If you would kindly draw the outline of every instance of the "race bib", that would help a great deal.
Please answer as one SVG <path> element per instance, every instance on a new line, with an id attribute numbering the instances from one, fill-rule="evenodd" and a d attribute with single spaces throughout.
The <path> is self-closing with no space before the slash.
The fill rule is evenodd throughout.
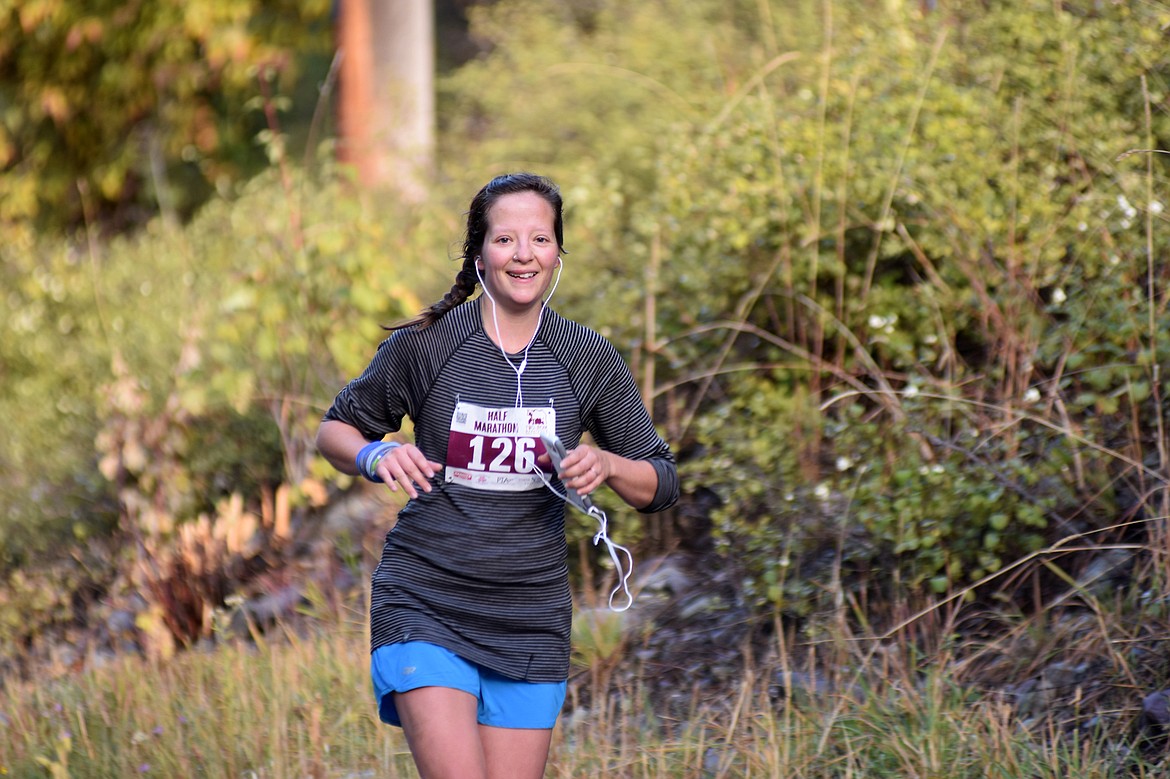
<path id="1" fill-rule="evenodd" d="M 546 451 L 539 437 L 543 433 L 554 434 L 556 417 L 553 407 L 489 408 L 458 401 L 453 412 L 447 450 L 445 481 L 461 483 L 476 489 L 495 491 L 525 491 L 540 488 L 543 483 L 540 476 L 532 471 L 542 469 L 547 473 L 552 474 L 551 464 L 541 465 L 535 460 Z"/>

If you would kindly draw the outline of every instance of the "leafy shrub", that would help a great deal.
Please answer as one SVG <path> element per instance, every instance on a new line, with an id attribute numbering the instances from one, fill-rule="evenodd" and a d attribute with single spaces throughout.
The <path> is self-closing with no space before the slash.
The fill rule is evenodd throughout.
<path id="1" fill-rule="evenodd" d="M 275 92 L 292 93 L 306 68 L 322 67 L 307 54 L 320 56 L 329 46 L 328 2 L 239 2 L 235 0 L 196 0 L 183 4 L 145 4 L 138 6 L 58 0 L 27 4 L 6 4 L 0 12 L 0 99 L 6 110 L 0 143 L 0 223 L 31 221 L 53 229 L 99 220 L 116 229 L 139 225 L 159 210 L 171 217 L 188 215 L 217 191 L 222 194 L 241 176 L 253 175 L 267 165 L 264 150 L 252 142 L 266 124 L 252 97 L 267 88 Z M 301 112 L 312 112 L 312 100 L 298 104 Z"/>
<path id="2" fill-rule="evenodd" d="M 149 527 L 166 531 L 226 492 L 285 481 L 296 486 L 316 472 L 312 437 L 323 410 L 344 379 L 360 370 L 383 335 L 379 325 L 399 319 L 421 306 L 407 285 L 426 276 L 428 264 L 412 257 L 438 254 L 424 237 L 416 251 L 403 244 L 403 237 L 434 223 L 388 207 L 380 212 L 347 194 L 343 180 L 328 178 L 290 191 L 273 174 L 255 182 L 240 200 L 213 203 L 183 230 L 156 225 L 136 236 L 89 248 L 53 241 L 6 243 L 0 269 L 12 283 L 2 303 L 6 336 L 0 348 L 8 377 L 0 404 L 8 420 L 0 484 L 17 499 L 7 502 L 0 550 L 8 563 L 75 531 L 80 535 L 113 525 L 119 513 L 150 514 Z M 77 495 L 59 489 L 73 480 L 80 486 Z M 289 227 L 302 217 L 300 233 Z"/>
<path id="3" fill-rule="evenodd" d="M 743 566 L 749 594 L 758 602 L 806 612 L 817 600 L 808 580 L 880 570 L 896 573 L 896 584 L 959 588 L 1062 536 L 1118 524 L 1120 508 L 1141 502 L 1142 482 L 1165 472 L 1152 432 L 1163 414 L 1150 355 L 1161 353 L 1165 330 L 1154 293 L 1141 287 L 1147 236 L 1157 254 L 1167 238 L 1140 225 L 1142 209 L 1156 218 L 1163 206 L 1142 189 L 1149 181 L 1116 157 L 1146 142 L 1141 78 L 1166 73 L 1167 59 L 1157 43 L 1160 12 L 1115 6 L 1092 14 L 1028 5 L 833 27 L 832 51 L 803 50 L 782 65 L 760 71 L 760 89 L 736 97 L 715 126 L 683 128 L 662 140 L 659 196 L 651 202 L 667 257 L 658 282 L 673 293 L 658 300 L 663 354 L 690 392 L 678 437 L 692 436 L 697 456 L 687 465 L 689 484 L 710 486 L 725 500 L 716 518 L 724 548 Z M 1024 54 L 1004 55 L 1008 38 L 1021 40 Z"/>
<path id="4" fill-rule="evenodd" d="M 1160 444 L 1166 407 L 1157 371 L 1170 345 L 1159 288 L 1166 240 L 1155 186 L 1165 155 L 1122 153 L 1165 146 L 1163 102 L 1165 12 L 1151 5 L 1079 3 L 943 7 L 926 14 L 914 3 L 596 2 L 581 4 L 508 0 L 474 9 L 473 28 L 486 53 L 442 81 L 443 149 L 430 202 L 413 208 L 378 196 L 355 197 L 338 171 L 297 172 L 272 136 L 266 149 L 280 167 L 207 206 L 182 230 L 154 224 L 143 234 L 102 247 L 34 240 L 14 226 L 0 246 L 5 379 L 0 408 L 8 419 L 0 487 L 25 499 L 6 505 L 0 553 L 12 561 L 52 514 L 59 535 L 104 526 L 136 500 L 180 524 L 231 485 L 252 491 L 279 477 L 303 503 L 328 471 L 312 453 L 312 432 L 333 391 L 365 365 L 387 322 L 408 315 L 447 289 L 467 195 L 500 169 L 536 168 L 558 179 L 566 191 L 569 258 L 555 306 L 604 332 L 631 358 L 665 432 L 684 456 L 687 484 L 722 496 L 716 524 L 756 603 L 805 610 L 837 561 L 856 580 L 892 561 L 900 582 L 957 588 L 1068 532 L 1102 529 L 1155 506 L 1169 467 Z M 123 466 L 118 490 L 92 474 L 106 456 Z"/>

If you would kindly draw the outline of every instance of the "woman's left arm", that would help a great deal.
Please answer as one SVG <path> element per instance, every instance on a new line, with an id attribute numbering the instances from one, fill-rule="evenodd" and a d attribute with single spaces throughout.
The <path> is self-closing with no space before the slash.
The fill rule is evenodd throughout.
<path id="1" fill-rule="evenodd" d="M 588 432 L 592 443 L 578 445 L 562 461 L 561 480 L 581 494 L 589 494 L 605 483 L 625 502 L 640 512 L 648 513 L 666 510 L 679 499 L 679 486 L 677 469 L 668 444 L 657 432 L 632 374 L 617 350 L 599 334 L 588 330 L 583 336 L 586 346 L 574 353 L 571 365 L 581 373 L 575 374 L 574 383 L 581 397 L 583 432 Z"/>

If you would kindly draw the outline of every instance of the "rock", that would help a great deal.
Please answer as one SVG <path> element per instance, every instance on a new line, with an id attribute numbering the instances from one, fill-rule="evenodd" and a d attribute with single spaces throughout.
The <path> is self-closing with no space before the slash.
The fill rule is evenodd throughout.
<path id="1" fill-rule="evenodd" d="M 1060 707 L 1062 702 L 1077 699 L 1081 693 L 1077 690 L 1091 683 L 1093 673 L 1100 665 L 1090 662 L 1055 662 L 1043 668 L 1039 675 L 1017 685 L 1010 686 L 1004 689 L 1005 694 L 1016 696 L 1016 709 L 1019 716 L 1026 721 L 1037 718 L 1050 716 L 1053 710 Z"/>
<path id="2" fill-rule="evenodd" d="M 1148 728 L 1155 728 L 1163 730 L 1170 726 L 1170 690 L 1163 690 L 1146 695 L 1142 700 L 1142 717 L 1144 725 Z"/>
<path id="3" fill-rule="evenodd" d="M 1029 679 L 1019 684 L 1010 686 L 1004 689 L 1005 694 L 1014 698 L 1016 711 L 1021 718 L 1027 719 L 1043 712 L 1045 702 L 1036 694 L 1039 683 L 1037 679 Z"/>
<path id="4" fill-rule="evenodd" d="M 769 693 L 775 701 L 789 697 L 822 699 L 844 695 L 856 701 L 865 701 L 866 691 L 859 686 L 851 684 L 843 687 L 818 673 L 791 672 L 777 671 L 769 688 Z"/>
<path id="5" fill-rule="evenodd" d="M 703 778 L 721 776 L 720 768 L 722 763 L 722 755 L 719 750 L 712 747 L 705 752 L 703 763 Z"/>
<path id="6" fill-rule="evenodd" d="M 683 560 L 677 555 L 649 559 L 641 565 L 635 588 L 641 598 L 644 595 L 660 598 L 677 597 L 688 591 L 693 585 L 693 578 L 685 569 Z"/>
<path id="7" fill-rule="evenodd" d="M 1084 681 L 1090 666 L 1086 661 L 1074 664 L 1065 662 L 1057 662 L 1046 667 L 1042 673 L 1041 686 L 1044 689 L 1063 692 L 1068 691 Z"/>
<path id="8" fill-rule="evenodd" d="M 107 617 L 105 621 L 106 629 L 110 638 L 119 637 L 124 635 L 133 633 L 136 628 L 136 615 L 133 611 L 123 608 L 112 611 Z"/>
<path id="9" fill-rule="evenodd" d="M 238 610 L 233 613 L 229 625 L 229 630 L 234 634 L 247 637 L 250 633 L 249 624 L 263 630 L 281 620 L 292 616 L 298 606 L 305 602 L 303 594 L 300 589 L 292 585 L 288 585 L 271 593 L 263 595 L 243 603 Z"/>
<path id="10" fill-rule="evenodd" d="M 1119 549 L 1111 549 L 1093 557 L 1089 564 L 1077 578 L 1078 589 L 1083 589 L 1099 597 L 1106 595 L 1125 583 L 1128 578 L 1134 554 L 1131 550 Z"/>

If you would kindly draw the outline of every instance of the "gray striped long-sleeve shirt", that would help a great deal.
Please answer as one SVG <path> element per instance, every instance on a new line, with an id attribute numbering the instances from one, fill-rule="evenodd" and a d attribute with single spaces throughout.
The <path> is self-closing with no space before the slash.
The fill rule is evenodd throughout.
<path id="1" fill-rule="evenodd" d="M 480 297 L 456 307 L 428 328 L 399 330 L 383 341 L 368 368 L 339 393 L 325 418 L 349 423 L 371 441 L 398 430 L 405 415 L 413 419 L 415 442 L 428 459 L 448 465 L 447 476 L 436 474 L 430 493 L 422 492 L 402 509 L 387 539 L 371 584 L 371 648 L 410 640 L 429 641 L 508 677 L 536 682 L 564 681 L 568 674 L 571 609 L 564 524 L 565 503 L 545 487 L 519 491 L 484 490 L 457 474 L 482 474 L 481 481 L 525 445 L 523 428 L 514 438 L 492 436 L 498 429 L 507 432 L 511 423 L 489 421 L 504 419 L 517 404 L 517 374 L 482 329 Z M 650 461 L 658 475 L 657 493 L 643 512 L 663 511 L 678 498 L 678 481 L 673 456 L 647 414 L 629 369 L 613 346 L 596 332 L 546 309 L 520 378 L 527 418 L 540 420 L 552 409 L 557 434 L 571 450 L 587 429 L 599 447 L 630 459 Z M 512 355 L 516 368 L 523 357 Z"/>

